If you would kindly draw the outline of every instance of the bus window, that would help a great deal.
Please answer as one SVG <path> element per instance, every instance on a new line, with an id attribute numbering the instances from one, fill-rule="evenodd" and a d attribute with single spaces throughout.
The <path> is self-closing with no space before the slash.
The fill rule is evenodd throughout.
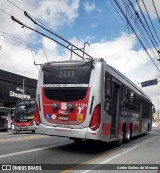
<path id="1" fill-rule="evenodd" d="M 123 108 L 128 108 L 128 96 L 127 98 L 128 93 L 128 89 L 124 86 L 122 88 L 122 99 L 121 104 Z"/>
<path id="2" fill-rule="evenodd" d="M 106 73 L 105 80 L 105 109 L 107 113 L 111 115 L 111 109 L 112 111 L 111 107 L 111 103 L 112 91 L 112 81 L 111 76 L 110 76 L 107 74 Z"/>
<path id="3" fill-rule="evenodd" d="M 112 81 L 110 76 L 106 75 L 105 78 L 105 97 L 111 97 L 112 93 Z"/>
<path id="4" fill-rule="evenodd" d="M 139 112 L 140 110 L 140 97 L 139 96 L 135 94 L 134 97 L 134 99 L 135 111 Z"/>
<path id="5" fill-rule="evenodd" d="M 135 93 L 132 91 L 130 91 L 129 94 L 129 108 L 130 110 L 134 110 L 135 109 L 134 98 Z"/>

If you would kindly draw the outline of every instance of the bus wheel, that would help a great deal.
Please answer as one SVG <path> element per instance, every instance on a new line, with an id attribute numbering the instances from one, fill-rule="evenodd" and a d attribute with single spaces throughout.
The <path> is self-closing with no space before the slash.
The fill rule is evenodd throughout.
<path id="1" fill-rule="evenodd" d="M 122 129 L 121 135 L 118 137 L 120 137 L 116 142 L 116 146 L 121 146 L 124 140 L 124 131 Z"/>
<path id="2" fill-rule="evenodd" d="M 32 130 L 32 133 L 35 134 L 35 130 Z"/>

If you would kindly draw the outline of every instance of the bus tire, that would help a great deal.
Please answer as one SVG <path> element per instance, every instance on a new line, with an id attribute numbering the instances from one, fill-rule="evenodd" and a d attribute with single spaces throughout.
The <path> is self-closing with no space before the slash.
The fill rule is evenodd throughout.
<path id="1" fill-rule="evenodd" d="M 35 134 L 35 130 L 32 130 L 32 133 Z"/>
<path id="2" fill-rule="evenodd" d="M 122 129 L 120 137 L 116 142 L 116 146 L 121 146 L 124 140 L 124 131 Z"/>

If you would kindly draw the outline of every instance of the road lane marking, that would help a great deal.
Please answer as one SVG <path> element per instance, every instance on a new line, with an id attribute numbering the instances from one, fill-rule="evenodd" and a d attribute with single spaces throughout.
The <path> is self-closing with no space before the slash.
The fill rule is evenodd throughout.
<path id="1" fill-rule="evenodd" d="M 89 170 L 84 171 L 81 173 L 87 173 L 92 171 L 92 170 L 97 168 L 100 167 L 101 164 L 105 164 L 113 160 L 114 159 L 119 157 L 135 149 L 136 148 L 138 147 L 136 146 L 133 147 L 127 150 L 116 155 L 111 157 L 104 161 L 100 163 L 99 164 L 99 165 L 94 166 Z"/>
<path id="2" fill-rule="evenodd" d="M 29 150 L 17 152 L 8 154 L 0 155 L 0 159 L 3 158 L 14 156 L 20 155 L 23 154 L 35 152 L 44 150 L 49 149 L 55 147 L 60 147 L 70 143 L 67 142 L 69 141 L 62 143 L 64 144 L 59 145 L 59 144 L 46 147 L 43 147 Z"/>
<path id="3" fill-rule="evenodd" d="M 67 173 L 72 170 L 76 170 L 78 168 L 78 170 L 80 170 L 79 168 L 82 167 L 83 167 L 87 164 L 90 163 L 95 160 L 106 155 L 106 154 L 110 154 L 114 152 L 115 151 L 117 151 L 122 148 L 119 147 L 114 149 L 113 149 L 108 152 L 109 151 L 106 151 L 100 154 L 97 155 L 99 156 L 96 156 L 88 160 L 78 164 L 75 166 L 61 172 L 62 173 Z M 129 151 L 134 149 L 153 140 L 154 139 L 158 138 L 159 137 L 156 136 L 152 137 L 143 141 L 138 143 L 139 144 L 130 149 L 126 151 L 122 152 L 122 153 L 126 154 L 123 152 L 129 152 Z M 107 161 L 103 161 L 107 163 L 108 162 L 114 159 L 113 157 L 116 157 L 117 158 L 119 154 L 117 155 L 116 155 L 106 160 Z M 88 171 L 93 171 L 91 170 L 87 170 L 82 172 L 83 173 L 87 173 L 87 171 L 90 172 Z M 98 164 L 105 164 L 101 162 L 101 163 Z M 95 167 L 91 168 L 94 169 L 94 168 Z M 109 159 L 110 159 L 112 159 L 110 160 Z"/>
<path id="4" fill-rule="evenodd" d="M 113 149 L 108 152 L 104 151 L 106 152 L 102 153 L 99 155 L 93 158 L 79 164 L 67 170 L 62 171 L 61 173 L 67 173 L 72 170 L 74 170 L 80 167 L 82 167 L 86 165 L 88 164 L 86 163 L 92 162 L 92 161 L 104 156 L 104 155 L 113 153 L 115 151 L 119 150 L 119 148 L 115 148 L 117 149 Z M 111 157 L 111 158 L 108 159 L 98 164 L 103 164 L 108 162 L 128 152 L 129 152 L 129 151 L 134 149 L 138 147 L 136 146 L 134 146 L 134 147 L 123 152 Z M 99 165 L 95 165 L 97 166 L 93 166 L 91 170 L 87 170 L 82 172 L 82 173 L 86 173 L 91 171 L 95 168 L 101 166 Z"/>
<path id="5" fill-rule="evenodd" d="M 0 139 L 0 143 L 7 142 L 11 142 L 23 140 L 28 140 L 40 138 L 47 138 L 48 136 L 39 135 L 37 136 L 26 136 L 13 138 L 9 138 L 5 139 L 7 138 Z"/>
<path id="6" fill-rule="evenodd" d="M 98 167 L 102 164 L 105 164 L 109 162 L 118 157 L 120 157 L 120 156 L 129 152 L 132 150 L 133 150 L 138 147 L 142 146 L 142 145 L 147 143 L 153 140 L 154 139 L 159 138 L 156 136 L 151 138 L 150 138 L 143 141 L 139 143 L 137 143 L 139 144 L 123 152 L 111 157 L 111 158 L 108 159 L 98 164 L 101 164 L 99 165 L 94 166 L 89 170 L 84 171 L 81 173 L 86 173 L 90 172 L 94 169 Z"/>
<path id="7" fill-rule="evenodd" d="M 80 167 L 84 166 L 89 163 L 107 154 L 111 154 L 113 152 L 118 150 L 120 148 L 115 148 L 111 149 L 108 153 L 108 151 L 103 152 L 90 159 L 79 164 L 77 164 L 77 165 L 72 167 L 67 170 L 65 170 L 59 173 L 67 173 L 72 170 L 75 170 Z"/>

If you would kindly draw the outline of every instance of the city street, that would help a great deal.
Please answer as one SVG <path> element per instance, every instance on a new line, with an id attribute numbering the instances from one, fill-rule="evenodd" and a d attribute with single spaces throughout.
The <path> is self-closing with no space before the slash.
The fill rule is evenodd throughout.
<path id="1" fill-rule="evenodd" d="M 160 0 L 145 1 L 141 0 L 124 1 L 112 0 L 82 0 L 35 0 L 31 1 L 25 0 L 0 0 L 0 7 L 0 107 L 0 172 L 26 172 L 67 173 L 133 173 L 160 173 Z"/>
<path id="2" fill-rule="evenodd" d="M 9 132 L 4 132 L 0 134 L 0 164 L 28 164 L 39 165 L 47 164 L 49 168 L 51 168 L 56 172 L 64 172 L 62 173 L 71 172 L 77 172 L 77 170 L 84 173 L 89 172 L 93 172 L 92 168 L 93 169 L 101 169 L 100 164 L 117 164 L 132 164 L 140 164 L 144 165 L 153 164 L 160 164 L 160 157 L 159 153 L 160 147 L 160 127 L 153 127 L 152 131 L 149 134 L 133 139 L 130 143 L 117 147 L 113 144 L 109 144 L 102 142 L 88 141 L 84 141 L 80 143 L 74 143 L 73 141 L 66 138 L 41 135 L 23 132 L 13 135 Z M 150 172 L 157 173 L 157 170 L 145 170 L 145 172 Z M 117 172 L 128 172 L 128 170 L 117 170 Z M 129 170 L 135 172 L 141 172 L 143 171 Z M 115 172 L 115 170 L 107 170 L 110 172 Z M 101 170 L 101 172 L 106 172 L 106 170 Z M 61 163 L 61 166 L 55 166 Z M 62 167 L 62 170 L 59 169 Z M 69 170 L 74 169 L 76 170 Z"/>

